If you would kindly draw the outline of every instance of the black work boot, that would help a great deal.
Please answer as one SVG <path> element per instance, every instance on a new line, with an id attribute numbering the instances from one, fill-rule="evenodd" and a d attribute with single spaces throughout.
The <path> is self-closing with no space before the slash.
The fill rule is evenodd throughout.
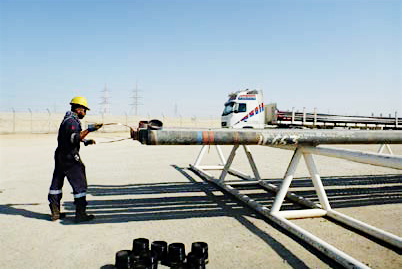
<path id="1" fill-rule="evenodd" d="M 76 212 L 75 219 L 75 223 L 79 223 L 93 220 L 95 218 L 94 215 L 90 215 L 86 214 L 86 207 L 87 203 L 86 201 L 86 197 L 75 198 Z"/>
<path id="2" fill-rule="evenodd" d="M 51 221 L 55 221 L 59 219 L 63 219 L 66 215 L 65 213 L 61 213 L 60 210 L 60 206 L 56 205 L 57 204 L 50 203 L 49 205 L 51 212 Z"/>

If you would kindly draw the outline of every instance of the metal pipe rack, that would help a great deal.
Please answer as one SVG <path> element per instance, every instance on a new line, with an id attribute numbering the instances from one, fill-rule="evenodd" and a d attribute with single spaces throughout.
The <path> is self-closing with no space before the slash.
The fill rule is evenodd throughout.
<path id="1" fill-rule="evenodd" d="M 296 130 L 292 129 L 276 130 L 155 130 L 144 128 L 131 131 L 131 137 L 146 145 L 203 145 L 201 150 L 194 164 L 189 167 L 204 179 L 218 186 L 266 217 L 298 237 L 346 268 L 368 268 L 366 265 L 334 247 L 316 236 L 292 223 L 288 219 L 297 218 L 326 217 L 331 218 L 363 232 L 385 242 L 402 252 L 402 238 L 340 213 L 332 209 L 312 155 L 321 155 L 349 160 L 357 162 L 397 169 L 402 169 L 402 157 L 389 155 L 323 147 L 317 145 L 324 144 L 402 144 L 402 131 L 372 131 L 330 130 Z M 295 150 L 280 187 L 271 184 L 261 178 L 248 145 L 262 145 Z M 262 188 L 277 193 L 274 202 L 270 208 L 259 203 L 248 196 L 239 192 L 225 180 L 228 173 L 233 174 L 245 179 L 255 179 Z M 316 203 L 288 191 L 294 176 L 298 163 L 304 158 L 320 203 Z M 240 146 L 244 149 L 254 175 L 250 176 L 230 167 Z M 208 146 L 216 145 L 221 164 L 212 166 L 201 165 L 201 161 Z M 297 210 L 280 210 L 285 198 L 309 208 Z M 234 145 L 227 161 L 224 157 L 219 145 Z M 213 177 L 207 170 L 220 170 L 222 174 L 217 178 Z"/>

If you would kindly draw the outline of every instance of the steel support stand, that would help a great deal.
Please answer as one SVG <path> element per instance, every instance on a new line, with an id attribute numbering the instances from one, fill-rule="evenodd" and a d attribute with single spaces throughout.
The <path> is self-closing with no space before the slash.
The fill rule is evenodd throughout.
<path id="1" fill-rule="evenodd" d="M 382 154 L 384 150 L 384 148 L 388 148 L 387 149 L 390 155 L 394 155 L 392 150 L 389 144 L 381 144 L 381 145 L 378 151 L 379 154 Z"/>
<path id="2" fill-rule="evenodd" d="M 236 154 L 236 150 L 238 149 L 239 145 L 234 145 L 226 163 L 225 164 L 221 174 L 219 178 L 219 181 L 224 181 L 225 178 L 233 161 Z"/>
<path id="3" fill-rule="evenodd" d="M 198 175 L 229 193 L 255 210 L 264 216 L 298 237 L 312 246 L 327 256 L 331 258 L 346 268 L 370 268 L 358 261 L 317 237 L 294 224 L 282 216 L 276 214 L 272 214 L 269 208 L 260 204 L 248 196 L 240 193 L 239 191 L 230 185 L 212 176 L 203 170 L 190 165 L 190 166 Z"/>
<path id="4" fill-rule="evenodd" d="M 274 202 L 271 208 L 263 206 L 248 196 L 241 193 L 229 184 L 225 182 L 225 178 L 228 172 L 238 174 L 230 168 L 232 164 L 239 145 L 234 145 L 229 157 L 222 167 L 222 172 L 219 178 L 215 178 L 206 172 L 200 164 L 200 160 L 205 152 L 204 145 L 194 165 L 189 166 L 202 177 L 220 187 L 248 205 L 258 212 L 308 243 L 329 257 L 333 259 L 347 268 L 368 268 L 367 266 L 291 222 L 287 219 L 297 218 L 316 217 L 326 216 L 334 219 L 366 233 L 401 249 L 402 249 L 402 238 L 335 211 L 331 207 L 319 174 L 313 159 L 312 154 L 318 154 L 333 157 L 349 159 L 349 160 L 400 169 L 400 162 L 398 157 L 391 157 L 391 162 L 384 161 L 381 156 L 344 150 L 323 148 L 319 147 L 299 147 L 295 150 L 281 185 L 279 188 L 260 179 L 260 175 L 256 166 L 250 150 L 245 144 L 244 149 L 253 172 L 255 178 L 261 186 L 271 191 L 277 192 Z M 308 169 L 316 192 L 319 200 L 321 204 L 316 204 L 311 201 L 297 195 L 288 191 L 292 181 L 299 162 L 303 155 Z M 291 210 L 280 211 L 280 209 L 286 196 L 289 199 L 300 203 L 305 206 L 311 209 Z M 221 160 L 225 161 L 222 154 Z M 373 161 L 367 160 L 373 157 Z M 244 178 L 244 175 L 238 175 Z M 252 177 L 246 177 L 247 180 Z"/>
<path id="5" fill-rule="evenodd" d="M 245 145 L 243 145 L 244 150 L 248 159 L 250 165 L 252 169 L 255 179 L 259 181 L 261 180 L 257 167 L 251 153 L 249 146 Z"/>
<path id="6" fill-rule="evenodd" d="M 312 154 L 306 153 L 303 154 L 303 155 L 313 183 L 315 189 L 319 199 L 320 203 L 324 210 L 330 210 L 331 208 L 329 201 L 327 196 L 321 179 L 312 156 Z"/>
<path id="7" fill-rule="evenodd" d="M 209 145 L 203 145 L 195 161 L 193 166 L 195 167 L 199 167 L 200 169 L 213 170 L 222 170 L 227 161 L 226 160 L 219 145 L 216 145 L 215 147 L 217 151 L 220 162 L 220 164 L 219 165 L 211 166 L 201 165 L 201 162 L 206 152 L 210 147 Z"/>
<path id="8" fill-rule="evenodd" d="M 275 213 L 279 212 L 287 192 L 292 181 L 298 164 L 302 155 L 302 153 L 300 149 L 296 149 L 286 172 L 283 180 L 279 190 L 275 198 L 273 205 L 271 209 L 271 213 Z"/>
<path id="9" fill-rule="evenodd" d="M 224 156 L 220 146 L 218 145 L 214 145 L 217 151 L 220 161 L 220 165 L 201 165 L 201 161 L 202 161 L 207 150 L 210 145 L 203 145 L 196 159 L 196 160 L 192 166 L 198 169 L 207 170 L 222 170 L 221 174 L 219 178 L 223 181 L 229 172 L 230 173 L 247 180 L 260 180 L 260 176 L 257 168 L 252 156 L 249 146 L 243 145 L 244 150 L 254 175 L 254 179 L 245 173 L 231 167 L 231 166 L 236 154 L 236 152 L 240 146 L 238 145 L 234 145 L 229 156 L 227 161 Z"/>

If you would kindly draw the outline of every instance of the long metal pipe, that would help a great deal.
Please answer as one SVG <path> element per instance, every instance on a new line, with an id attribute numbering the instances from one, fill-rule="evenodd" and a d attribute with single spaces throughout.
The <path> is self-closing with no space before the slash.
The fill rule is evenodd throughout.
<path id="1" fill-rule="evenodd" d="M 131 137 L 146 145 L 241 145 L 265 145 L 269 146 L 282 145 L 308 145 L 329 144 L 402 144 L 402 131 L 389 130 L 385 131 L 371 130 L 372 131 L 360 130 L 317 130 L 283 129 L 241 130 L 226 129 L 202 130 L 171 129 L 157 130 L 144 129 L 131 130 Z"/>

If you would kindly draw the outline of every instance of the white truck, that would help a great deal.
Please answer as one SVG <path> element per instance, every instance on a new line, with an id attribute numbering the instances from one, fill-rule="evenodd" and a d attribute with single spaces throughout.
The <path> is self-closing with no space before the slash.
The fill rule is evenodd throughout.
<path id="1" fill-rule="evenodd" d="M 221 123 L 222 127 L 235 128 L 264 128 L 265 122 L 264 108 L 262 91 L 256 90 L 244 90 L 229 94 L 229 100 L 225 103 L 225 107 L 222 116 L 222 121 Z"/>
<path id="2" fill-rule="evenodd" d="M 228 94 L 229 98 L 225 105 L 221 120 L 221 124 L 222 128 L 290 128 L 333 128 L 337 127 L 346 128 L 375 129 L 402 129 L 402 118 L 398 118 L 395 111 L 395 117 L 390 116 L 389 117 L 349 116 L 318 113 L 315 111 L 312 113 L 289 111 L 282 111 L 277 109 L 276 102 L 264 106 L 263 99 L 263 94 L 262 90 L 251 90 L 247 89 Z"/>

